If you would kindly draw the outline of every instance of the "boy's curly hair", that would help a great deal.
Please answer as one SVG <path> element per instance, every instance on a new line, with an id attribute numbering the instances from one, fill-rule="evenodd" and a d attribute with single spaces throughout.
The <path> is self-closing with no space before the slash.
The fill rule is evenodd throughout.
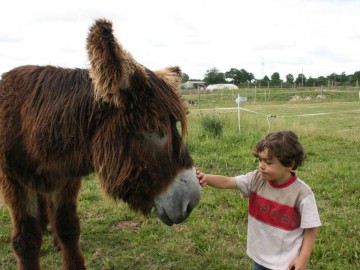
<path id="1" fill-rule="evenodd" d="M 300 166 L 302 166 L 304 161 L 306 157 L 302 146 L 298 139 L 297 135 L 291 131 L 280 131 L 278 132 L 270 133 L 268 134 L 256 144 L 253 154 L 255 157 L 266 148 L 268 149 L 268 153 L 271 158 L 273 154 L 277 158 L 278 158 L 282 165 L 287 166 L 291 166 L 294 162 L 293 170 L 295 170 Z"/>

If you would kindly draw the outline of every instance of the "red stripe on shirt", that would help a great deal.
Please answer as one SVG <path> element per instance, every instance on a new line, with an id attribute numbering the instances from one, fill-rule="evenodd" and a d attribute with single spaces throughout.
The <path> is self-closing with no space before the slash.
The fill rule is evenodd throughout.
<path id="1" fill-rule="evenodd" d="M 270 225 L 276 227 L 286 230 L 294 230 L 300 227 L 301 217 L 298 209 L 287 205 L 280 204 L 276 202 L 272 201 L 260 196 L 254 192 L 251 192 L 249 203 L 249 214 L 253 217 L 259 221 Z"/>

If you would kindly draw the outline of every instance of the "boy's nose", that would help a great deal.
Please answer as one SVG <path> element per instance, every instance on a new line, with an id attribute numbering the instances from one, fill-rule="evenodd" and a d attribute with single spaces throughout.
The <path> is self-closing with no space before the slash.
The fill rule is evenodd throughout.
<path id="1" fill-rule="evenodd" d="M 264 169 L 265 167 L 263 162 L 259 162 L 259 166 L 258 164 L 259 169 Z"/>

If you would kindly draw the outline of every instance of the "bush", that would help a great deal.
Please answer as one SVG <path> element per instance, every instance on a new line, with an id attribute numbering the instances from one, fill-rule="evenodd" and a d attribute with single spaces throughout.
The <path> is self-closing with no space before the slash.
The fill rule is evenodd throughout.
<path id="1" fill-rule="evenodd" d="M 203 132 L 203 135 L 208 136 L 217 137 L 221 137 L 223 133 L 223 128 L 224 124 L 220 118 L 215 116 L 203 116 L 201 119 L 201 124 Z"/>

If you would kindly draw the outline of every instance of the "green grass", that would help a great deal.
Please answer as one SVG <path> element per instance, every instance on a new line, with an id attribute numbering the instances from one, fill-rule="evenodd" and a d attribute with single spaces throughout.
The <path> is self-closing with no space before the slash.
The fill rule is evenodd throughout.
<path id="1" fill-rule="evenodd" d="M 241 111 L 241 128 L 239 133 L 236 105 L 233 101 L 224 103 L 224 107 L 234 107 L 233 109 L 221 110 L 208 106 L 200 109 L 196 104 L 190 108 L 187 144 L 197 167 L 208 173 L 235 175 L 247 172 L 256 168 L 257 163 L 251 152 L 256 142 L 270 130 L 293 129 L 299 136 L 307 153 L 307 158 L 303 167 L 298 170 L 298 176 L 310 185 L 315 193 L 321 218 L 323 224 L 311 258 L 309 269 L 360 269 L 360 181 L 359 177 L 360 145 L 360 102 L 340 99 L 338 100 L 317 101 L 319 100 L 293 102 L 288 100 L 240 104 L 243 108 L 257 112 Z M 116 203 L 106 198 L 100 189 L 95 174 L 84 179 L 80 195 L 79 208 L 82 229 L 81 246 L 85 254 L 88 269 L 100 270 L 129 269 L 251 269 L 251 260 L 246 256 L 247 200 L 241 199 L 238 192 L 233 190 L 217 190 L 209 187 L 202 189 L 202 199 L 189 218 L 182 224 L 169 227 L 162 224 L 153 214 L 147 219 L 137 213 L 131 212 L 123 202 Z M 0 203 L 0 269 L 16 269 L 16 261 L 10 246 L 11 223 L 7 208 Z M 47 233 L 43 239 L 41 263 L 43 269 L 61 269 L 61 254 L 53 247 L 51 235 Z M 204 136 L 201 124 L 201 118 L 208 115 L 216 115 L 224 125 L 222 136 Z M 315 116 L 300 116 L 298 115 L 331 112 Z M 266 118 L 270 114 L 278 116 L 275 118 Z"/>

